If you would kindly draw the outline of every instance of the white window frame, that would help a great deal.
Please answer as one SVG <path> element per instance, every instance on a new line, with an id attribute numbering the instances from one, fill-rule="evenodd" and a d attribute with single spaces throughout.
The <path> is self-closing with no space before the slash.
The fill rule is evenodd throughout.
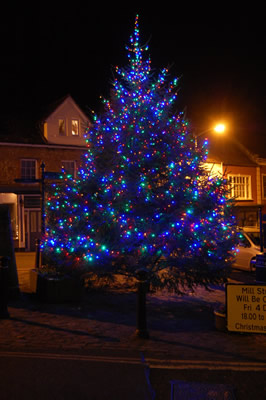
<path id="1" fill-rule="evenodd" d="M 252 200 L 251 175 L 233 174 L 228 174 L 228 181 L 230 189 L 230 196 L 234 198 L 238 201 L 239 200 Z"/>
<path id="2" fill-rule="evenodd" d="M 35 159 L 20 159 L 20 175 L 22 179 L 36 179 L 37 177 L 37 160 Z M 23 169 L 26 170 L 26 166 L 24 167 L 23 168 L 23 163 L 26 162 L 34 162 L 34 177 L 33 174 L 29 174 L 29 176 L 25 175 L 23 175 Z"/>
<path id="3" fill-rule="evenodd" d="M 67 163 L 73 163 L 73 167 L 74 173 L 73 177 L 76 178 L 76 161 L 74 160 L 63 160 L 61 161 L 62 165 L 62 168 L 64 168 Z"/>
<path id="4" fill-rule="evenodd" d="M 72 118 L 71 121 L 71 135 L 75 137 L 78 137 L 79 135 L 80 129 L 79 124 L 79 120 L 76 118 Z M 73 122 L 77 122 L 77 134 L 74 134 L 73 131 Z"/>

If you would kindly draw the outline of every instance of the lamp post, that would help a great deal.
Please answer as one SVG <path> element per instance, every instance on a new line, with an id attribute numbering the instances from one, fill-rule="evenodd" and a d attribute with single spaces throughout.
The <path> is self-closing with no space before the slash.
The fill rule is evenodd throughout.
<path id="1" fill-rule="evenodd" d="M 223 134 L 225 132 L 226 128 L 225 124 L 221 123 L 218 123 L 213 127 L 203 131 L 197 134 L 194 133 L 195 142 L 195 146 L 197 149 L 198 139 L 198 138 L 202 136 L 203 134 L 214 131 L 217 134 Z"/>

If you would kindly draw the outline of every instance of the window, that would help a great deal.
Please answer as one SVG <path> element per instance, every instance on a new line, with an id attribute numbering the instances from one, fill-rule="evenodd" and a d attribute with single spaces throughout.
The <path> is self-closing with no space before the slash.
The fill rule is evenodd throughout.
<path id="1" fill-rule="evenodd" d="M 66 172 L 74 177 L 76 176 L 76 163 L 75 161 L 63 160 L 62 163 L 62 167 Z"/>
<path id="2" fill-rule="evenodd" d="M 24 197 L 24 208 L 41 208 L 41 198 L 40 196 L 26 195 Z"/>
<path id="3" fill-rule="evenodd" d="M 262 178 L 263 192 L 263 198 L 266 199 L 266 175 L 263 175 Z"/>
<path id="4" fill-rule="evenodd" d="M 63 119 L 59 119 L 59 134 L 60 136 L 64 136 L 66 135 L 65 126 L 65 120 Z"/>
<path id="5" fill-rule="evenodd" d="M 250 200 L 252 199 L 251 194 L 251 177 L 249 176 L 243 175 L 237 174 L 239 175 L 228 175 L 228 178 L 230 187 L 231 197 L 233 197 L 237 199 L 238 200 Z"/>
<path id="6" fill-rule="evenodd" d="M 21 178 L 24 179 L 35 179 L 36 177 L 36 160 L 32 159 L 22 159 L 21 162 Z"/>
<path id="7" fill-rule="evenodd" d="M 256 207 L 255 207 L 251 209 L 250 207 L 246 208 L 242 206 L 243 207 L 239 207 L 236 211 L 237 225 L 243 227 L 257 227 L 258 225 L 258 211 Z"/>
<path id="8" fill-rule="evenodd" d="M 246 248 L 251 247 L 251 245 L 247 238 L 240 232 L 238 235 L 239 242 L 239 246 Z"/>
<path id="9" fill-rule="evenodd" d="M 260 246 L 260 232 L 246 232 L 246 234 L 256 246 Z"/>
<path id="10" fill-rule="evenodd" d="M 73 136 L 78 136 L 79 134 L 79 121 L 75 119 L 72 119 L 72 126 L 71 131 Z"/>

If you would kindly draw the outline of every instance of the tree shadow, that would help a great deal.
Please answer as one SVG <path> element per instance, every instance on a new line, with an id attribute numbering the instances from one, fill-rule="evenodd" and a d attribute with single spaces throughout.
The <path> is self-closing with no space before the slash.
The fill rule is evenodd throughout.
<path id="1" fill-rule="evenodd" d="M 73 318 L 90 320 L 110 323 L 118 325 L 136 326 L 137 302 L 137 294 L 133 292 L 90 292 L 80 303 L 55 304 L 51 304 L 40 302 L 33 296 L 26 296 L 23 301 L 11 303 L 13 307 L 27 310 L 33 313 L 44 313 L 63 316 L 68 316 Z M 213 318 L 212 307 L 202 300 L 188 299 L 173 301 L 166 299 L 158 299 L 155 295 L 148 296 L 146 305 L 147 321 L 149 329 L 159 331 L 178 333 L 187 331 L 192 332 L 205 332 L 214 330 L 214 322 Z"/>
<path id="2" fill-rule="evenodd" d="M 69 329 L 60 327 L 54 326 L 50 324 L 47 324 L 34 321 L 31 321 L 15 317 L 10 317 L 10 321 L 11 320 L 22 323 L 27 325 L 32 326 L 48 329 L 53 331 L 67 333 L 72 334 L 78 336 L 93 337 L 102 340 L 106 342 L 120 342 L 120 340 L 116 338 L 107 336 L 103 336 L 98 334 L 93 334 L 86 331 Z"/>

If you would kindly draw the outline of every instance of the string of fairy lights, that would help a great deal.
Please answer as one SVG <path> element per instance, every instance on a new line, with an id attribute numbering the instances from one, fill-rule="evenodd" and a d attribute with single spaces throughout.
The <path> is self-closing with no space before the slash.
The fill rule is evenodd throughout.
<path id="1" fill-rule="evenodd" d="M 226 182 L 223 178 L 211 179 L 204 171 L 202 166 L 208 155 L 208 141 L 196 147 L 183 113 L 175 113 L 172 109 L 177 96 L 178 78 L 168 83 L 169 71 L 165 68 L 154 78 L 151 68 L 151 59 L 143 57 L 148 48 L 140 46 L 138 15 L 135 21 L 134 33 L 130 39 L 130 44 L 126 47 L 129 63 L 126 68 L 116 68 L 117 77 L 113 83 L 110 100 L 103 100 L 106 109 L 101 117 L 94 115 L 93 124 L 87 130 L 86 135 L 88 148 L 82 159 L 77 179 L 64 175 L 62 183 L 52 185 L 51 194 L 47 202 L 47 227 L 42 247 L 44 252 L 73 265 L 112 265 L 122 257 L 132 257 L 132 262 L 137 263 L 139 259 L 146 260 L 161 256 L 168 257 L 175 249 L 179 249 L 183 255 L 189 257 L 193 255 L 212 258 L 216 263 L 220 253 L 219 247 L 221 243 L 230 251 L 233 220 L 225 210 L 230 208 L 226 195 Z"/>

